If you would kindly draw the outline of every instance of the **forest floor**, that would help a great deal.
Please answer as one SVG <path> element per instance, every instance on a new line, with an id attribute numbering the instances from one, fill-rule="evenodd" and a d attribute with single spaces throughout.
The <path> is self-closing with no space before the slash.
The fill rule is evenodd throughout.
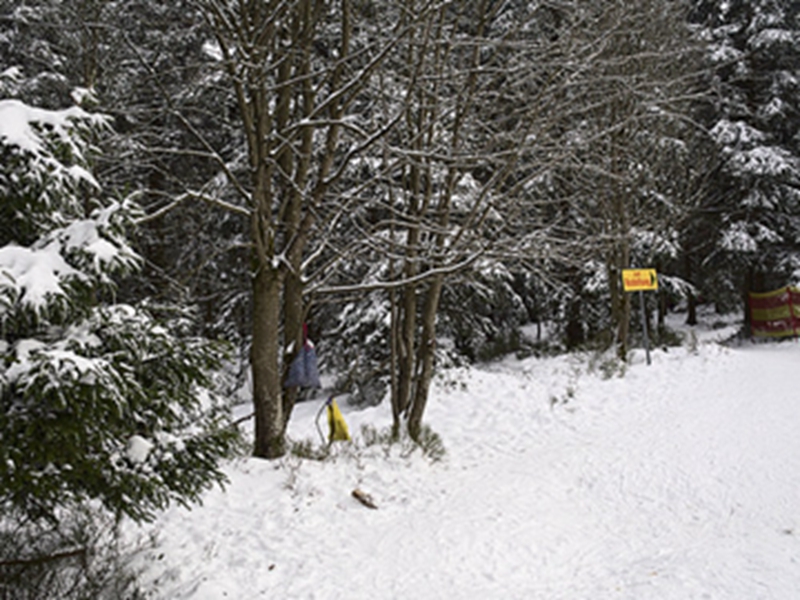
<path id="1" fill-rule="evenodd" d="M 325 462 L 289 456 L 274 462 L 241 457 L 226 466 L 230 484 L 206 493 L 202 507 L 169 509 L 153 524 L 129 530 L 130 541 L 150 540 L 135 560 L 149 599 L 285 598 L 290 599 L 502 599 L 585 600 L 795 599 L 800 589 L 800 386 L 797 380 L 800 346 L 797 342 L 724 345 L 718 342 L 733 332 L 732 327 L 713 328 L 711 319 L 694 328 L 684 328 L 683 346 L 653 350 L 649 367 L 638 350 L 626 367 L 592 354 L 505 360 L 439 374 L 425 420 L 440 437 L 447 452 L 436 462 L 408 444 L 368 444 L 362 429 L 383 432 L 392 421 L 388 404 L 364 410 L 341 406 L 355 441 L 337 444 Z M 290 429 L 292 439 L 319 441 L 314 420 L 323 398 L 298 405 Z M 351 495 L 357 487 L 371 496 L 378 510 L 368 509 Z"/>

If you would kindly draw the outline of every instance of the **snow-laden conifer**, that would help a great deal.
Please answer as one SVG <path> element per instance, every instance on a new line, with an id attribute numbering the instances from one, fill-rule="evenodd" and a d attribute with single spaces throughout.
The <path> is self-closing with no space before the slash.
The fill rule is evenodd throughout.
<path id="1" fill-rule="evenodd" d="M 0 99 L 0 315 L 2 331 L 0 374 L 0 509 L 5 516 L 57 521 L 62 507 L 98 501 L 113 514 L 145 520 L 172 501 L 184 503 L 197 499 L 203 489 L 224 478 L 215 465 L 234 443 L 221 403 L 211 390 L 210 375 L 223 357 L 221 348 L 185 334 L 185 311 L 179 308 L 148 310 L 143 306 L 117 302 L 115 280 L 137 267 L 140 260 L 124 237 L 138 211 L 131 202 L 105 199 L 91 171 L 92 139 L 106 127 L 105 119 L 76 107 L 56 111 L 33 107 L 17 99 Z M 20 75 L 5 70 L 4 77 Z"/>

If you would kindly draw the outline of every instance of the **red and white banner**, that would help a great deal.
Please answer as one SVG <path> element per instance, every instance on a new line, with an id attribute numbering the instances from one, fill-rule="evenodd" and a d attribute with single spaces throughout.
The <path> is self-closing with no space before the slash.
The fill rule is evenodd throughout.
<path id="1" fill-rule="evenodd" d="M 764 293 L 749 293 L 749 304 L 751 316 L 751 331 L 753 336 L 760 337 L 773 337 L 796 336 L 800 330 L 800 288 L 787 286 L 778 290 Z"/>

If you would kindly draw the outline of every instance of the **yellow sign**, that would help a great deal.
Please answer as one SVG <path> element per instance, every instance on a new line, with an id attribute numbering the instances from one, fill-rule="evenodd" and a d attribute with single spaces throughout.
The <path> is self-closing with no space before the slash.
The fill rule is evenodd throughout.
<path id="1" fill-rule="evenodd" d="M 623 269 L 622 273 L 623 285 L 624 291 L 628 292 L 639 291 L 650 291 L 658 289 L 658 281 L 655 269 Z"/>

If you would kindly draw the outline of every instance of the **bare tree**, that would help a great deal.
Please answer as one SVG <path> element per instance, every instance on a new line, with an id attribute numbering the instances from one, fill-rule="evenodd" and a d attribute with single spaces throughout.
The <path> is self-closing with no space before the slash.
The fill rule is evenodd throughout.
<path id="1" fill-rule="evenodd" d="M 476 248 L 451 246 L 452 242 L 472 231 L 480 214 L 481 198 L 475 196 L 472 213 L 459 223 L 452 223 L 456 185 L 475 163 L 465 134 L 472 123 L 473 104 L 479 92 L 477 72 L 479 38 L 485 26 L 487 3 L 482 1 L 472 8 L 462 3 L 446 4 L 417 24 L 405 50 L 408 69 L 405 94 L 408 99 L 403 125 L 398 131 L 398 146 L 389 150 L 398 156 L 396 173 L 403 185 L 396 209 L 402 236 L 398 272 L 406 282 L 392 306 L 392 345 L 395 357 L 392 396 L 394 426 L 397 431 L 401 414 L 407 414 L 409 433 L 414 440 L 419 437 L 432 374 L 436 336 L 436 317 L 445 274 L 459 262 L 474 259 Z M 465 44 L 459 48 L 459 26 L 475 29 L 475 36 L 461 41 Z"/>
<path id="2" fill-rule="evenodd" d="M 364 93 L 381 65 L 408 27 L 401 19 L 394 19 L 394 27 L 385 29 L 389 14 L 398 14 L 398 8 L 388 2 L 380 8 L 348 0 L 332 3 L 304 0 L 253 2 L 229 2 L 222 0 L 198 0 L 214 33 L 222 65 L 234 90 L 247 150 L 247 164 L 243 178 L 223 164 L 219 165 L 240 197 L 230 208 L 249 218 L 253 257 L 253 317 L 251 358 L 256 425 L 255 456 L 276 457 L 284 453 L 285 431 L 296 397 L 283 389 L 285 370 L 300 347 L 302 326 L 309 304 L 307 289 L 312 265 L 333 249 L 328 233 L 347 212 L 352 201 L 344 184 L 350 164 L 392 128 L 393 116 L 372 112 Z"/>
<path id="3" fill-rule="evenodd" d="M 630 260 L 631 232 L 641 197 L 641 162 L 653 163 L 639 151 L 654 122 L 668 122 L 685 89 L 673 68 L 685 49 L 673 50 L 663 22 L 677 28 L 674 6 L 567 2 L 543 4 L 408 0 L 396 4 L 324 3 L 307 0 L 232 3 L 221 0 L 197 0 L 215 36 L 220 63 L 234 89 L 248 155 L 241 173 L 219 158 L 220 168 L 239 197 L 222 205 L 250 220 L 253 261 L 252 365 L 256 419 L 256 456 L 280 457 L 295 396 L 282 390 L 285 371 L 301 343 L 301 329 L 312 295 L 382 290 L 390 295 L 392 399 L 395 430 L 405 415 L 411 435 L 418 438 L 433 372 L 439 302 L 447 276 L 485 259 L 539 260 L 561 215 L 549 205 L 529 204 L 530 190 L 542 178 L 558 172 L 575 210 L 591 216 L 596 229 L 583 231 L 602 243 L 611 281 Z M 624 297 L 611 285 L 620 338 L 627 339 Z M 353 279 L 335 268 L 344 256 L 364 261 Z"/>
<path id="4" fill-rule="evenodd" d="M 621 270 L 635 265 L 636 260 L 652 260 L 659 247 L 669 241 L 691 200 L 689 186 L 674 178 L 691 161 L 691 140 L 699 128 L 689 119 L 693 106 L 704 94 L 699 84 L 702 72 L 700 46 L 692 39 L 686 17 L 687 6 L 681 2 L 632 2 L 618 0 L 611 2 L 583 2 L 574 4 L 566 13 L 570 26 L 562 30 L 563 73 L 554 94 L 559 100 L 549 129 L 560 142 L 563 155 L 548 175 L 547 185 L 554 191 L 543 196 L 568 198 L 567 211 L 572 213 L 583 256 L 596 266 L 602 263 L 610 297 L 612 337 L 622 358 L 626 355 L 631 306 L 630 296 L 622 291 Z"/>
<path id="5" fill-rule="evenodd" d="M 540 106 L 519 101 L 530 81 L 524 65 L 530 49 L 520 43 L 519 34 L 540 14 L 525 7 L 492 2 L 446 2 L 432 10 L 419 10 L 430 5 L 408 0 L 403 18 L 409 33 L 399 45 L 388 73 L 382 76 L 383 96 L 398 98 L 402 119 L 390 134 L 380 142 L 383 152 L 380 177 L 381 218 L 365 217 L 359 228 L 371 233 L 363 250 L 383 259 L 382 281 L 374 285 L 390 292 L 391 390 L 395 434 L 406 417 L 410 436 L 418 440 L 434 370 L 438 313 L 443 287 L 449 276 L 467 271 L 481 260 L 496 260 L 498 233 L 513 216 L 514 190 L 522 186 L 516 171 L 534 120 L 529 117 Z M 488 105 L 499 109 L 488 120 Z M 509 110 L 500 112 L 504 100 Z M 516 107 L 508 100 L 516 95 Z"/>

